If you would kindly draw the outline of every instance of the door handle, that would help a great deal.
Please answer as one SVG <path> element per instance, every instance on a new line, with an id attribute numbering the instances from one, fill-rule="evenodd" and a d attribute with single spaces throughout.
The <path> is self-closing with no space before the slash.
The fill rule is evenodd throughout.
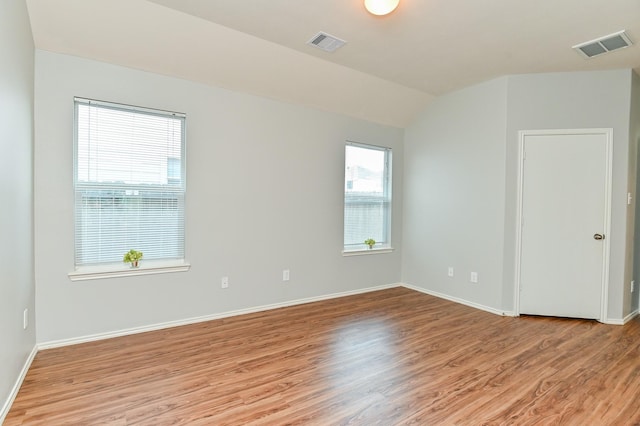
<path id="1" fill-rule="evenodd" d="M 595 233 L 597 234 L 594 234 L 593 238 L 596 240 L 602 240 L 606 237 L 602 234 L 601 234 Z"/>

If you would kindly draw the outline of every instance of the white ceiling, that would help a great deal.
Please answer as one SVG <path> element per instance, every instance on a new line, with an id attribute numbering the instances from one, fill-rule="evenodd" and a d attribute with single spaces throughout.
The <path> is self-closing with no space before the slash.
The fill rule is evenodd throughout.
<path id="1" fill-rule="evenodd" d="M 633 68 L 640 73 L 640 0 L 402 0 L 397 10 L 387 17 L 375 17 L 365 11 L 361 0 L 27 0 L 36 48 L 80 56 L 328 110 L 402 128 L 434 97 L 482 81 L 509 74 L 627 68 Z M 629 48 L 587 60 L 578 55 L 570 46 L 624 29 L 635 44 Z M 320 30 L 348 41 L 344 47 L 331 54 L 305 45 Z"/>

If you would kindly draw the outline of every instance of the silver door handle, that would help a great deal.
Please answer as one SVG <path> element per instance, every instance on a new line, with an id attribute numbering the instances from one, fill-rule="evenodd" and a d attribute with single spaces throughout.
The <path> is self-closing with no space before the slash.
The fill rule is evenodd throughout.
<path id="1" fill-rule="evenodd" d="M 601 234 L 595 233 L 597 234 L 594 234 L 593 238 L 596 240 L 602 240 L 606 237 L 602 234 Z"/>

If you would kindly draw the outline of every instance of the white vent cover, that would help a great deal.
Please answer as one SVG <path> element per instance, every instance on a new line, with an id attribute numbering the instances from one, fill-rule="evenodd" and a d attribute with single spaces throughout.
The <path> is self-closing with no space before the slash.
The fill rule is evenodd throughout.
<path id="1" fill-rule="evenodd" d="M 333 52 L 344 45 L 347 42 L 336 37 L 323 32 L 319 32 L 306 43 L 309 45 L 314 46 L 328 52 Z"/>
<path id="2" fill-rule="evenodd" d="M 627 35 L 624 30 L 593 40 L 573 46 L 573 48 L 585 58 L 591 58 L 595 56 L 615 50 L 627 47 L 633 44 Z"/>

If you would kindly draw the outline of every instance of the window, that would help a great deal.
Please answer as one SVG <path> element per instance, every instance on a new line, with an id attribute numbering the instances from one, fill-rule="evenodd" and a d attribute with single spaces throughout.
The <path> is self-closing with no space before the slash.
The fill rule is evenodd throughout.
<path id="1" fill-rule="evenodd" d="M 345 153 L 344 251 L 362 250 L 367 248 L 363 241 L 372 237 L 376 242 L 375 248 L 390 248 L 391 188 L 391 149 L 349 142 L 346 146 Z"/>
<path id="2" fill-rule="evenodd" d="M 122 262 L 123 255 L 130 249 L 142 250 L 145 260 L 184 259 L 185 149 L 185 115 L 181 114 L 85 99 L 75 98 L 75 135 L 74 169 L 75 191 L 75 266 L 81 266 Z"/>

